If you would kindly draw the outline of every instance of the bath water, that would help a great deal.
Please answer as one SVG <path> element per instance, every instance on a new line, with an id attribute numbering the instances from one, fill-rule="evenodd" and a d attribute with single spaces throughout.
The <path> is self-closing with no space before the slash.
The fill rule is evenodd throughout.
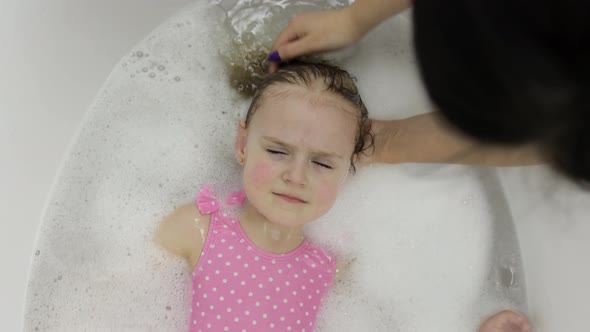
<path id="1" fill-rule="evenodd" d="M 245 114 L 249 101 L 238 95 L 227 77 L 235 45 L 253 45 L 233 37 L 243 38 L 249 25 L 234 20 L 243 13 L 237 9 L 270 1 L 224 3 L 230 15 L 202 0 L 169 19 L 140 42 L 117 64 L 95 100 L 64 163 L 45 212 L 35 250 L 26 301 L 25 331 L 186 331 L 190 296 L 190 271 L 186 263 L 164 252 L 153 241 L 155 230 L 164 215 L 185 202 L 192 201 L 203 184 L 214 183 L 220 198 L 240 187 L 240 170 L 233 154 L 233 142 L 238 122 Z M 306 230 L 311 238 L 332 248 L 347 265 L 325 304 L 317 331 L 474 331 L 483 317 L 503 308 L 525 309 L 522 275 L 519 283 L 505 283 L 505 270 L 521 271 L 518 251 L 513 253 L 513 264 L 500 271 L 495 264 L 495 216 L 481 179 L 487 170 L 445 165 L 378 165 L 362 169 L 351 177 L 333 209 Z M 373 118 L 399 118 L 430 110 L 417 75 L 411 50 L 409 20 L 403 15 L 382 25 L 350 52 L 333 56 L 357 78 L 361 93 Z M 249 31 L 256 37 L 280 28 L 292 13 L 270 6 L 272 29 Z M 228 33 L 228 19 L 235 34 Z"/>

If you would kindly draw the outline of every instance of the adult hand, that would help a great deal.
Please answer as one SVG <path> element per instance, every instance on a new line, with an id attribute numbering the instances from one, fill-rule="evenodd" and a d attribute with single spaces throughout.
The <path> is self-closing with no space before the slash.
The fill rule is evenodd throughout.
<path id="1" fill-rule="evenodd" d="M 278 62 L 289 60 L 302 55 L 339 49 L 349 46 L 361 39 L 367 31 L 358 26 L 353 18 L 353 13 L 350 6 L 342 9 L 307 13 L 296 16 L 292 19 L 286 28 L 279 34 L 272 47 L 273 51 L 268 59 L 272 61 L 268 70 L 273 73 L 278 67 Z"/>
<path id="2" fill-rule="evenodd" d="M 506 310 L 492 316 L 485 321 L 480 328 L 478 332 L 531 332 L 532 330 L 530 324 L 528 320 L 524 315 L 517 313 L 513 311 Z"/>
<path id="3" fill-rule="evenodd" d="M 352 5 L 341 9 L 307 13 L 294 17 L 289 24 L 279 35 L 275 41 L 269 59 L 271 63 L 269 70 L 273 73 L 278 67 L 278 62 L 291 59 L 306 54 L 334 50 L 350 46 L 359 40 L 369 31 L 386 19 L 399 13 L 410 5 L 411 0 L 356 0 Z"/>

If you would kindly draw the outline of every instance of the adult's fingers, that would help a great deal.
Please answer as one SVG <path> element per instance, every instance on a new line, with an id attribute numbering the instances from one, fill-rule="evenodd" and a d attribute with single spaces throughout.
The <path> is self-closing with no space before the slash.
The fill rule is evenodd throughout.
<path id="1" fill-rule="evenodd" d="M 280 47 L 273 52 L 278 52 L 279 61 L 271 61 L 269 68 L 269 72 L 273 72 L 277 70 L 280 62 L 287 61 L 302 55 L 313 53 L 321 49 L 318 42 L 313 38 L 309 36 L 304 37 L 288 43 Z"/>
<path id="2" fill-rule="evenodd" d="M 321 50 L 320 46 L 313 36 L 307 35 L 278 47 L 276 50 L 278 53 L 282 61 L 286 61 L 304 55 L 314 53 Z"/>
<path id="3" fill-rule="evenodd" d="M 277 50 L 281 46 L 299 38 L 299 37 L 303 35 L 302 31 L 297 22 L 294 18 L 279 34 L 273 43 L 272 50 Z"/>
<path id="4" fill-rule="evenodd" d="M 277 51 L 278 57 L 278 62 L 275 56 L 275 59 L 270 59 L 270 55 L 268 60 L 272 60 L 269 66 L 269 72 L 272 73 L 278 69 L 280 61 L 289 59 L 283 54 L 284 50 L 280 53 L 278 49 L 284 45 L 289 43 L 300 37 L 297 31 L 297 27 L 293 23 L 293 19 L 288 26 L 279 33 L 273 44 L 271 54 Z"/>
<path id="5" fill-rule="evenodd" d="M 274 72 L 278 69 L 279 65 L 279 63 L 277 62 L 270 62 L 269 67 L 268 69 L 269 73 L 273 73 Z"/>
<path id="6" fill-rule="evenodd" d="M 280 62 L 290 60 L 304 54 L 310 53 L 309 38 L 305 35 L 300 37 L 292 31 L 288 31 L 284 30 L 285 34 L 279 37 L 286 41 L 281 43 L 279 39 L 275 42 L 275 46 L 273 46 L 273 51 L 270 53 L 278 52 L 278 57 L 274 55 L 274 59 L 268 59 L 272 60 L 269 66 L 269 72 L 271 73 L 277 70 Z"/>
<path id="7" fill-rule="evenodd" d="M 272 50 L 278 52 L 281 61 L 286 61 L 314 51 L 314 42 L 310 35 L 303 31 L 298 32 L 294 30 L 286 30 L 284 35 L 280 35 L 273 46 Z"/>

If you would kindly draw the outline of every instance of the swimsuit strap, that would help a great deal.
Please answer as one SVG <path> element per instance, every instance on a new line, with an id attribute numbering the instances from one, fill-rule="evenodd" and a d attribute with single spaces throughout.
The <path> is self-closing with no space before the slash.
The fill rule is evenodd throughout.
<path id="1" fill-rule="evenodd" d="M 196 204 L 198 208 L 202 214 L 210 214 L 219 210 L 221 205 L 218 198 L 212 193 L 211 189 L 211 185 L 205 185 L 199 192 L 196 198 Z M 237 205 L 242 206 L 245 199 L 245 193 L 243 190 L 236 192 L 232 192 L 228 197 L 226 204 L 229 205 Z"/>

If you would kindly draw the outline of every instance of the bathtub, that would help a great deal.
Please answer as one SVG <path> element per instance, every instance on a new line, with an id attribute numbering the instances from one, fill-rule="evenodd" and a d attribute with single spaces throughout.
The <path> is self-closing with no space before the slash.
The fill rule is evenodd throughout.
<path id="1" fill-rule="evenodd" d="M 37 232 L 48 196 L 61 163 L 88 107 L 115 63 L 138 41 L 167 17 L 190 2 L 186 0 L 133 0 L 100 2 L 57 0 L 23 2 L 10 0 L 3 2 L 3 9 L 0 13 L 2 51 L 0 57 L 3 66 L 0 90 L 0 148 L 2 154 L 2 171 L 0 175 L 0 199 L 2 203 L 0 233 L 2 272 L 1 281 L 0 311 L 3 331 L 22 331 L 24 300 L 30 264 Z M 590 278 L 590 202 L 587 194 L 561 180 L 543 167 L 492 170 L 492 175 L 483 177 L 499 196 L 493 199 L 502 202 L 501 213 L 510 215 L 515 224 L 524 264 L 530 315 L 539 331 L 587 331 L 586 322 L 590 314 L 590 287 L 586 284 Z M 557 191 L 556 200 L 548 198 L 548 191 Z"/>

